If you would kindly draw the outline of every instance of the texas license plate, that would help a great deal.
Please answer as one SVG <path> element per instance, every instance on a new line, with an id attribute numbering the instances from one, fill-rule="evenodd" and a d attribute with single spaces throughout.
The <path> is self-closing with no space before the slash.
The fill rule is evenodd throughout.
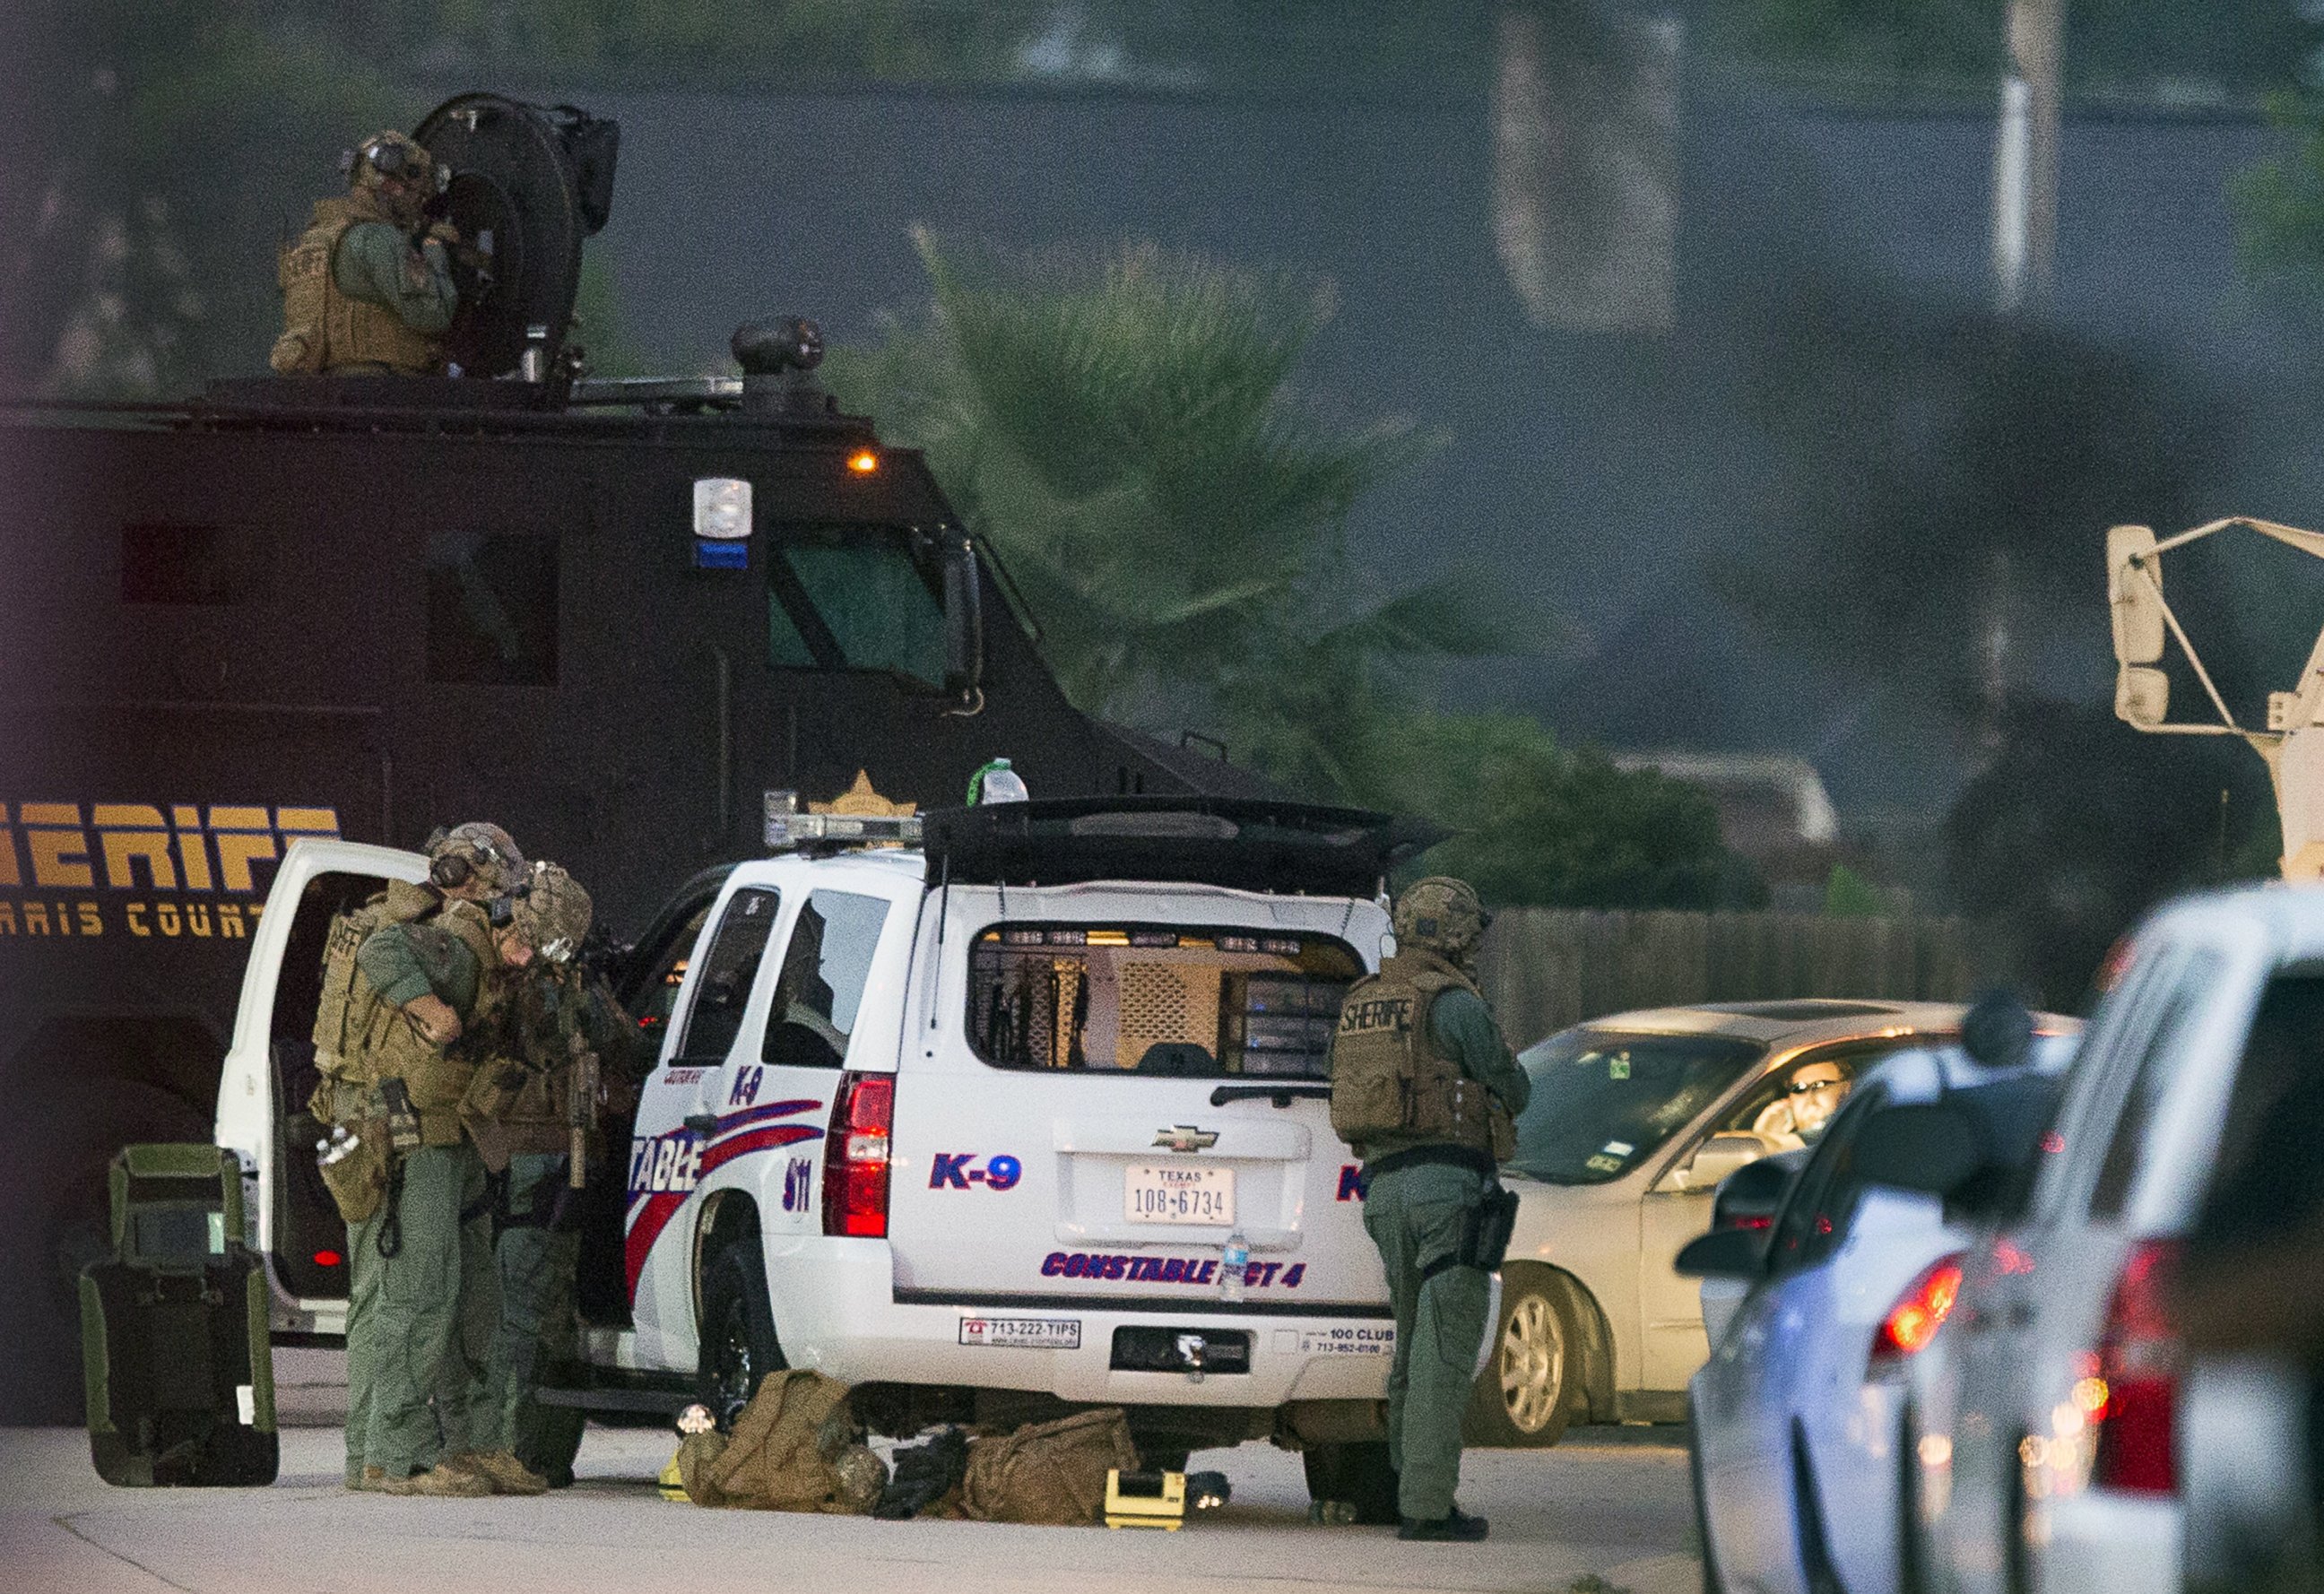
<path id="1" fill-rule="evenodd" d="M 1127 1168 L 1125 1179 L 1125 1218 L 1133 1222 L 1230 1226 L 1234 1221 L 1235 1171 L 1231 1167 L 1172 1165 L 1133 1165 Z"/>

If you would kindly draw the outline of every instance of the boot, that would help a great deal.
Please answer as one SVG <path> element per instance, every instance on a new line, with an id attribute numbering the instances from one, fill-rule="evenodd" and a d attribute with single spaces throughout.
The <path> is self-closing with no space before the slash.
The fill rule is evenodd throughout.
<path id="1" fill-rule="evenodd" d="M 485 1479 L 493 1494 L 514 1496 L 537 1496 L 548 1492 L 549 1480 L 526 1468 L 512 1451 L 502 1450 L 491 1451 L 467 1451 L 447 1458 L 444 1465 Z"/>
<path id="2" fill-rule="evenodd" d="M 489 1497 L 493 1491 L 491 1483 L 479 1474 L 461 1470 L 440 1463 L 430 1470 L 400 1478 L 389 1478 L 379 1466 L 365 1467 L 364 1487 L 366 1491 L 401 1497 L 457 1497 L 470 1498 Z"/>
<path id="3" fill-rule="evenodd" d="M 1471 1543 L 1483 1541 L 1488 1535 L 1487 1519 L 1464 1514 L 1455 1506 L 1445 1517 L 1434 1519 L 1402 1518 L 1397 1534 L 1399 1540 Z"/>

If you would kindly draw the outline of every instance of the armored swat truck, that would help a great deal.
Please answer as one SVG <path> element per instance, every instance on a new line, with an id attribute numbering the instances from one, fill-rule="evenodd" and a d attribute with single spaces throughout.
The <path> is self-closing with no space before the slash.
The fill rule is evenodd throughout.
<path id="1" fill-rule="evenodd" d="M 19 404 L 0 413 L 0 1421 L 71 1420 L 80 1397 L 70 1279 L 102 1246 L 104 1164 L 124 1141 L 207 1139 L 247 950 L 277 859 L 301 836 L 418 845 L 437 825 L 488 816 L 590 885 L 605 922 L 633 930 L 689 872 L 759 850 L 769 811 L 835 797 L 861 781 L 897 802 L 955 802 L 979 764 L 1003 752 L 1042 795 L 1189 792 L 1246 778 L 1075 713 L 1042 662 L 1028 617 L 914 451 L 891 447 L 816 387 L 814 329 L 798 322 L 738 335 L 739 378 L 593 383 L 561 347 L 584 235 L 605 218 L 613 157 L 610 124 L 486 95 L 441 106 L 415 131 L 453 170 L 444 198 L 467 239 L 492 242 L 452 340 L 461 378 L 277 378 L 222 382 L 187 401 L 116 406 Z"/>

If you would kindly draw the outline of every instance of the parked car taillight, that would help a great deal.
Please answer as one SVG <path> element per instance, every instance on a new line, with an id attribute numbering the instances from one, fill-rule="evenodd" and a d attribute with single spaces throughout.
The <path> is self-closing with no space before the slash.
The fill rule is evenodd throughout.
<path id="1" fill-rule="evenodd" d="M 2092 1480 L 2095 1486 L 2141 1494 L 2171 1495 L 2177 1489 L 2173 1445 L 2181 1347 L 2167 1298 L 2181 1247 L 2176 1239 L 2149 1239 L 2135 1244 L 2112 1292 L 2098 1355 L 2097 1389 L 2077 1392 L 2078 1402 L 2091 1409 L 2097 1430 Z"/>
<path id="2" fill-rule="evenodd" d="M 846 1073 L 841 1079 L 826 1142 L 824 1172 L 824 1230 L 826 1235 L 883 1238 L 888 1232 L 890 1137 L 895 1082 L 893 1075 Z"/>
<path id="3" fill-rule="evenodd" d="M 1868 1377 L 1878 1377 L 1900 1368 L 1904 1360 L 1923 1350 L 1932 1341 L 1956 1303 L 1963 1276 L 1962 1253 L 1956 1252 L 1933 1261 L 1909 1284 L 1879 1323 L 1868 1359 Z"/>

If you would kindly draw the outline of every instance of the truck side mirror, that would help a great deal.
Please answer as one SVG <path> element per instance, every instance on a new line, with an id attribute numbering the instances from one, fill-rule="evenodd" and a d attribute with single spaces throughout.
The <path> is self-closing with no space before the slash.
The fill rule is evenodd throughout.
<path id="1" fill-rule="evenodd" d="M 1987 1150 L 1977 1122 L 1957 1108 L 1944 1103 L 1915 1103 L 1883 1108 L 1858 1129 L 1853 1149 L 1858 1175 L 1868 1183 L 1947 1197 L 1967 1184 L 1987 1163 Z"/>
<path id="2" fill-rule="evenodd" d="M 983 666 L 983 636 L 980 573 L 973 544 L 963 536 L 948 543 L 944 556 L 943 580 L 946 641 L 945 691 L 965 698 L 980 690 Z"/>
<path id="3" fill-rule="evenodd" d="M 1714 1199 L 1711 1227 L 1713 1230 L 1730 1229 L 1766 1230 L 1781 1209 L 1799 1175 L 1802 1164 L 1800 1155 L 1765 1157 L 1737 1170 L 1719 1184 Z"/>

